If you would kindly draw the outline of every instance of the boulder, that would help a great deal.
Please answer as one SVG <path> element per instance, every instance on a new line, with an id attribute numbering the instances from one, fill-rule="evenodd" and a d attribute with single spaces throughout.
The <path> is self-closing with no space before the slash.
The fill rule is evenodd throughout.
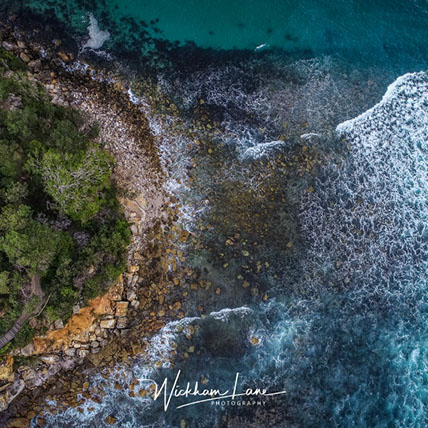
<path id="1" fill-rule="evenodd" d="M 127 313 L 129 302 L 127 301 L 120 301 L 116 303 L 116 316 L 121 317 L 123 317 L 127 315 Z"/>
<path id="2" fill-rule="evenodd" d="M 0 393 L 0 412 L 2 412 L 7 409 L 9 404 L 11 400 L 9 399 L 11 398 L 9 390 L 7 390 Z"/>
<path id="3" fill-rule="evenodd" d="M 20 355 L 27 357 L 33 355 L 34 350 L 34 346 L 32 342 L 31 342 L 25 346 L 25 347 L 20 350 Z"/>
<path id="4" fill-rule="evenodd" d="M 64 353 L 65 355 L 71 357 L 75 356 L 76 350 L 73 348 L 69 348 L 64 351 Z"/>
<path id="5" fill-rule="evenodd" d="M 11 51 L 15 48 L 17 47 L 13 44 L 6 41 L 3 41 L 2 46 L 5 50 L 10 51 Z"/>
<path id="6" fill-rule="evenodd" d="M 66 63 L 68 63 L 70 60 L 69 56 L 64 52 L 63 51 L 59 51 L 57 54 L 60 59 Z"/>
<path id="7" fill-rule="evenodd" d="M 30 422 L 28 419 L 24 418 L 16 418 L 12 419 L 7 422 L 7 427 L 10 428 L 27 428 L 30 426 Z"/>
<path id="8" fill-rule="evenodd" d="M 113 329 L 115 326 L 116 320 L 114 319 L 105 319 L 107 320 L 102 320 L 100 323 L 100 327 L 102 328 L 109 329 Z"/>
<path id="9" fill-rule="evenodd" d="M 111 287 L 109 293 L 111 300 L 115 301 L 119 301 L 122 299 L 123 287 L 123 276 L 121 275 L 118 279 L 117 283 Z"/>
<path id="10" fill-rule="evenodd" d="M 62 329 L 64 326 L 63 321 L 60 319 L 58 319 L 54 322 L 54 326 L 56 330 Z"/>
<path id="11" fill-rule="evenodd" d="M 79 358 L 82 358 L 86 357 L 89 353 L 89 351 L 84 349 L 79 349 L 77 353 Z"/>
<path id="12" fill-rule="evenodd" d="M 114 425 L 116 421 L 116 418 L 112 416 L 107 416 L 105 420 L 106 424 L 110 425 Z"/>
<path id="13" fill-rule="evenodd" d="M 19 55 L 21 60 L 25 62 L 25 63 L 29 63 L 31 60 L 29 56 L 23 52 L 22 51 L 20 55 Z"/>
<path id="14" fill-rule="evenodd" d="M 119 317 L 117 321 L 117 323 L 116 328 L 121 329 L 125 328 L 127 325 L 128 319 L 125 317 Z"/>
<path id="15" fill-rule="evenodd" d="M 56 364 L 59 360 L 59 357 L 55 355 L 44 355 L 40 357 L 41 360 L 47 364 L 50 365 Z"/>
<path id="16" fill-rule="evenodd" d="M 133 290 L 129 290 L 127 293 L 127 300 L 133 302 L 131 301 L 136 300 L 137 296 L 135 291 Z"/>
<path id="17" fill-rule="evenodd" d="M 2 412 L 8 408 L 8 406 L 17 395 L 21 393 L 25 386 L 25 384 L 22 380 L 18 380 L 11 386 L 10 386 L 5 390 L 0 393 L 0 412 Z"/>
<path id="18" fill-rule="evenodd" d="M 41 66 L 41 62 L 40 59 L 36 59 L 38 60 L 33 60 L 28 63 L 28 66 L 32 69 L 36 71 L 40 70 Z"/>
<path id="19" fill-rule="evenodd" d="M 12 382 L 14 381 L 14 377 L 13 364 L 14 360 L 12 356 L 8 354 L 3 360 L 0 365 L 0 381 Z"/>

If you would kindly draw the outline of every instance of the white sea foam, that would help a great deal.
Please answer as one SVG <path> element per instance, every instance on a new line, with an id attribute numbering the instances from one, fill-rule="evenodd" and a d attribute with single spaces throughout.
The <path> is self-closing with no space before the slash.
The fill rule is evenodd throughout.
<path id="1" fill-rule="evenodd" d="M 95 50 L 101 48 L 106 41 L 110 38 L 110 33 L 106 30 L 101 30 L 99 27 L 98 22 L 92 13 L 90 13 L 89 18 L 90 22 L 88 28 L 89 35 L 89 39 L 83 47 L 83 49 L 88 48 Z"/>
<path id="2" fill-rule="evenodd" d="M 215 311 L 210 313 L 210 316 L 217 320 L 220 320 L 226 322 L 228 321 L 231 315 L 236 315 L 241 318 L 242 318 L 249 315 L 253 312 L 250 308 L 246 307 L 240 307 L 236 308 L 225 308 L 219 311 Z"/>
<path id="3" fill-rule="evenodd" d="M 274 141 L 266 143 L 261 143 L 247 149 L 243 154 L 243 159 L 260 159 L 271 156 L 280 152 L 287 145 L 282 141 Z"/>
<path id="4" fill-rule="evenodd" d="M 420 109 L 421 106 L 426 106 L 427 98 L 427 75 L 423 72 L 417 73 L 408 73 L 396 79 L 393 83 L 389 85 L 381 101 L 376 105 L 355 118 L 346 121 L 338 125 L 336 129 L 339 134 L 349 133 L 353 131 L 358 131 L 357 126 L 363 126 L 364 122 L 376 121 L 385 125 L 389 124 L 393 131 L 397 132 L 397 127 L 393 125 L 398 125 L 402 128 L 408 129 L 409 125 L 415 130 L 421 125 L 421 120 L 426 122 L 428 115 L 425 108 Z"/>
<path id="5" fill-rule="evenodd" d="M 321 136 L 320 134 L 316 133 L 306 133 L 301 135 L 300 134 L 300 138 L 306 140 L 311 140 L 311 138 L 316 137 L 320 138 Z"/>
<path id="6" fill-rule="evenodd" d="M 255 52 L 256 51 L 260 50 L 266 47 L 269 47 L 269 44 L 268 43 L 264 43 L 259 45 L 255 48 Z"/>
<path id="7" fill-rule="evenodd" d="M 358 291 L 356 298 L 366 298 L 374 293 L 382 298 L 383 302 L 391 301 L 402 292 L 411 297 L 426 280 L 427 259 L 426 238 L 428 211 L 428 161 L 428 77 L 425 72 L 404 74 L 389 86 L 381 101 L 362 114 L 337 126 L 337 134 L 346 141 L 349 151 L 338 165 L 332 162 L 314 187 L 315 193 L 303 195 L 301 220 L 303 225 L 303 233 L 307 239 L 308 255 L 305 260 L 307 272 L 316 264 L 321 276 L 335 277 L 338 282 L 350 288 L 354 283 Z M 314 283 L 315 289 L 323 286 Z"/>

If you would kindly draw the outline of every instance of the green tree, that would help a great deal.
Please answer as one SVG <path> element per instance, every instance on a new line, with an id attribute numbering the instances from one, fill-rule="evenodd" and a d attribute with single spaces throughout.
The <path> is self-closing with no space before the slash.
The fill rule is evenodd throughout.
<path id="1" fill-rule="evenodd" d="M 25 228 L 28 224 L 30 220 L 32 211 L 30 206 L 25 205 L 21 205 L 17 206 L 9 204 L 3 207 L 0 212 L 0 231 L 10 232 L 11 231 L 17 231 Z"/>
<path id="2" fill-rule="evenodd" d="M 67 251 L 71 243 L 70 238 L 64 233 L 54 231 L 48 226 L 33 220 L 30 220 L 27 226 L 21 230 L 11 230 L 6 232 L 4 237 L 0 238 L 0 249 L 6 253 L 11 263 L 28 269 L 30 274 L 35 273 L 42 275 L 48 270 L 52 262 L 61 250 L 63 256 Z"/>
<path id="3" fill-rule="evenodd" d="M 4 271 L 0 273 L 0 295 L 8 295 L 10 292 L 8 284 L 9 280 L 9 272 L 5 271 Z"/>
<path id="4" fill-rule="evenodd" d="M 92 145 L 87 152 L 80 151 L 76 153 L 62 153 L 52 149 L 47 151 L 44 155 L 40 166 L 43 183 L 45 190 L 58 205 L 59 209 L 75 220 L 79 220 L 85 223 L 98 212 L 100 208 L 105 202 L 105 196 L 104 192 L 110 185 L 110 177 L 111 155 Z"/>

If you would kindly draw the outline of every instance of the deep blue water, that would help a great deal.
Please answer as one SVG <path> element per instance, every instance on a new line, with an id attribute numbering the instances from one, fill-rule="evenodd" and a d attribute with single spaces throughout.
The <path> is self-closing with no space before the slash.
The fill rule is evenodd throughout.
<path id="1" fill-rule="evenodd" d="M 169 96 L 180 109 L 182 134 L 164 126 L 158 137 L 165 156 L 172 161 L 171 190 L 183 201 L 186 227 L 191 228 L 204 246 L 182 248 L 191 266 L 223 292 L 213 297 L 188 297 L 188 318 L 168 326 L 160 336 L 153 339 L 153 358 L 123 372 L 123 381 L 134 376 L 173 380 L 179 367 L 184 381 L 208 379 L 208 387 L 228 389 L 239 371 L 244 384 L 287 393 L 266 399 L 263 406 L 234 407 L 206 404 L 163 412 L 161 404 L 115 390 L 112 384 L 93 375 L 92 382 L 102 382 L 109 395 L 95 411 L 79 413 L 72 409 L 48 419 L 49 427 L 103 426 L 106 415 L 114 414 L 118 427 L 167 426 L 210 427 L 427 427 L 428 390 L 427 359 L 428 340 L 427 257 L 428 253 L 427 200 L 428 76 L 425 72 L 428 58 L 428 1 L 231 1 L 225 2 L 167 1 L 93 2 L 25 1 L 24 6 L 46 17 L 51 9 L 82 47 L 88 41 L 89 12 L 98 21 L 89 43 L 98 54 L 111 53 L 135 69 L 134 80 L 144 79 L 150 62 L 160 91 Z M 174 368 L 155 369 L 153 365 L 173 341 L 179 350 Z M 196 128 L 202 104 L 218 130 Z M 188 144 L 203 139 L 215 155 L 208 151 L 186 152 Z M 190 188 L 173 184 L 175 178 L 190 170 L 193 179 Z M 146 111 L 154 130 L 166 113 Z M 307 170 L 300 167 L 310 152 L 318 162 Z M 195 307 L 203 302 L 209 315 L 202 319 Z M 184 336 L 190 324 L 196 331 L 190 340 Z M 178 119 L 167 117 L 170 124 Z"/>

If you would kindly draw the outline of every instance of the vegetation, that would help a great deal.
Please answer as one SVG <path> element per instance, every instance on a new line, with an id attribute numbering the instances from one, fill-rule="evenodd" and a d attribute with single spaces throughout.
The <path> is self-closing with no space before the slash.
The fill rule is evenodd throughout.
<path id="1" fill-rule="evenodd" d="M 102 292 L 124 270 L 126 263 L 126 249 L 129 243 L 130 232 L 116 198 L 116 190 L 111 178 L 112 157 L 91 140 L 96 132 L 96 125 L 90 127 L 76 111 L 52 104 L 43 89 L 27 78 L 24 63 L 6 51 L 0 50 L 0 335 L 5 334 L 22 312 L 31 313 L 42 303 L 39 296 L 34 295 L 30 281 L 36 274 L 40 279 L 44 297 L 50 300 L 34 325 L 41 330 L 59 317 L 65 320 L 71 315 L 72 307 L 79 299 L 84 301 Z M 14 340 L 13 346 L 21 346 L 29 341 L 36 331 L 26 323 Z"/>

